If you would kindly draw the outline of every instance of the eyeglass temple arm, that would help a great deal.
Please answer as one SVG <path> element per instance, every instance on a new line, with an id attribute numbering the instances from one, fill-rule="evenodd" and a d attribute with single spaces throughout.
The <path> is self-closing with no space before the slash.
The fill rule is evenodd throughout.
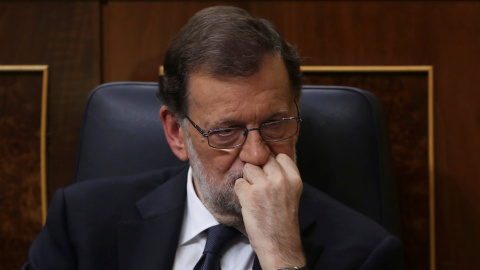
<path id="1" fill-rule="evenodd" d="M 294 103 L 296 107 L 298 118 L 300 123 L 302 120 L 302 119 L 299 108 L 296 101 L 294 99 Z"/>
<path id="2" fill-rule="evenodd" d="M 185 115 L 186 117 L 193 126 L 205 137 L 208 137 L 208 133 L 206 133 L 198 126 L 190 119 L 188 115 Z"/>

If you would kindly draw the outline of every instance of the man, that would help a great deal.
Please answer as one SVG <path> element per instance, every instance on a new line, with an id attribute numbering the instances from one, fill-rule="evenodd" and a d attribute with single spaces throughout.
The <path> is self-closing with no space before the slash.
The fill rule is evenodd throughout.
<path id="1" fill-rule="evenodd" d="M 190 168 L 174 168 L 137 175 L 84 182 L 61 190 L 53 197 L 46 225 L 32 246 L 25 269 L 217 269 L 220 265 L 223 269 L 395 269 L 399 264 L 399 241 L 380 226 L 303 183 L 295 163 L 295 145 L 301 120 L 299 107 L 301 76 L 297 51 L 283 40 L 268 21 L 254 18 L 241 9 L 230 7 L 214 7 L 200 11 L 183 28 L 165 55 L 165 73 L 160 84 L 159 96 L 163 103 L 160 114 L 167 140 L 174 154 L 181 160 L 189 160 Z M 216 242 L 228 242 L 228 246 L 216 248 Z M 227 235 L 226 240 L 219 241 L 220 235 Z"/>

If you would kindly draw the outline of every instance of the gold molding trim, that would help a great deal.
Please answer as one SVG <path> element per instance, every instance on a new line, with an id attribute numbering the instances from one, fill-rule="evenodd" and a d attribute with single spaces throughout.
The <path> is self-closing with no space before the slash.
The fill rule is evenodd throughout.
<path id="1" fill-rule="evenodd" d="M 433 72 L 433 66 L 301 66 L 301 71 L 305 73 L 314 72 Z"/>
<path id="2" fill-rule="evenodd" d="M 42 72 L 42 95 L 41 106 L 40 145 L 40 171 L 41 177 L 40 181 L 41 189 L 41 199 L 42 219 L 43 225 L 45 222 L 47 213 L 46 176 L 46 137 L 47 127 L 46 123 L 47 119 L 47 102 L 48 80 L 48 65 L 0 65 L 0 72 Z"/>
<path id="3" fill-rule="evenodd" d="M 429 191 L 429 218 L 430 222 L 429 226 L 430 232 L 430 269 L 434 270 L 436 267 L 435 263 L 436 259 L 435 246 L 435 183 L 434 150 L 434 109 L 433 66 L 416 66 L 411 66 L 301 66 L 301 70 L 303 73 L 342 72 L 375 73 L 382 72 L 422 72 L 427 73 L 428 79 L 428 147 Z"/>

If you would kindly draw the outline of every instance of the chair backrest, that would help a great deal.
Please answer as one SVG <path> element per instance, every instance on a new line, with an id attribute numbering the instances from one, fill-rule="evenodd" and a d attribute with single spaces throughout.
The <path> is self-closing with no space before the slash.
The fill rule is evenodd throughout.
<path id="1" fill-rule="evenodd" d="M 382 104 L 372 93 L 355 88 L 336 86 L 304 86 L 299 107 L 303 118 L 297 149 L 297 162 L 304 181 L 316 187 L 350 207 L 368 216 L 382 225 L 394 234 L 399 235 L 399 228 L 396 189 L 391 166 L 390 148 Z M 74 180 L 75 182 L 103 177 L 125 175 L 182 164 L 171 151 L 163 133 L 163 129 L 158 113 L 161 106 L 160 101 L 155 97 L 158 87 L 157 83 L 133 82 L 118 82 L 101 85 L 94 89 L 88 99 L 83 118 L 78 157 Z"/>

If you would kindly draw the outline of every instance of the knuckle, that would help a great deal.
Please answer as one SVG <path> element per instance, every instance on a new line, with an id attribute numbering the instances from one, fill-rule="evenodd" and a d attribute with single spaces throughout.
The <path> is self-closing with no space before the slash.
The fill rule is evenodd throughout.
<path id="1" fill-rule="evenodd" d="M 277 161 L 286 161 L 284 160 L 288 159 L 288 155 L 287 155 L 284 153 L 279 153 L 276 157 Z"/>

